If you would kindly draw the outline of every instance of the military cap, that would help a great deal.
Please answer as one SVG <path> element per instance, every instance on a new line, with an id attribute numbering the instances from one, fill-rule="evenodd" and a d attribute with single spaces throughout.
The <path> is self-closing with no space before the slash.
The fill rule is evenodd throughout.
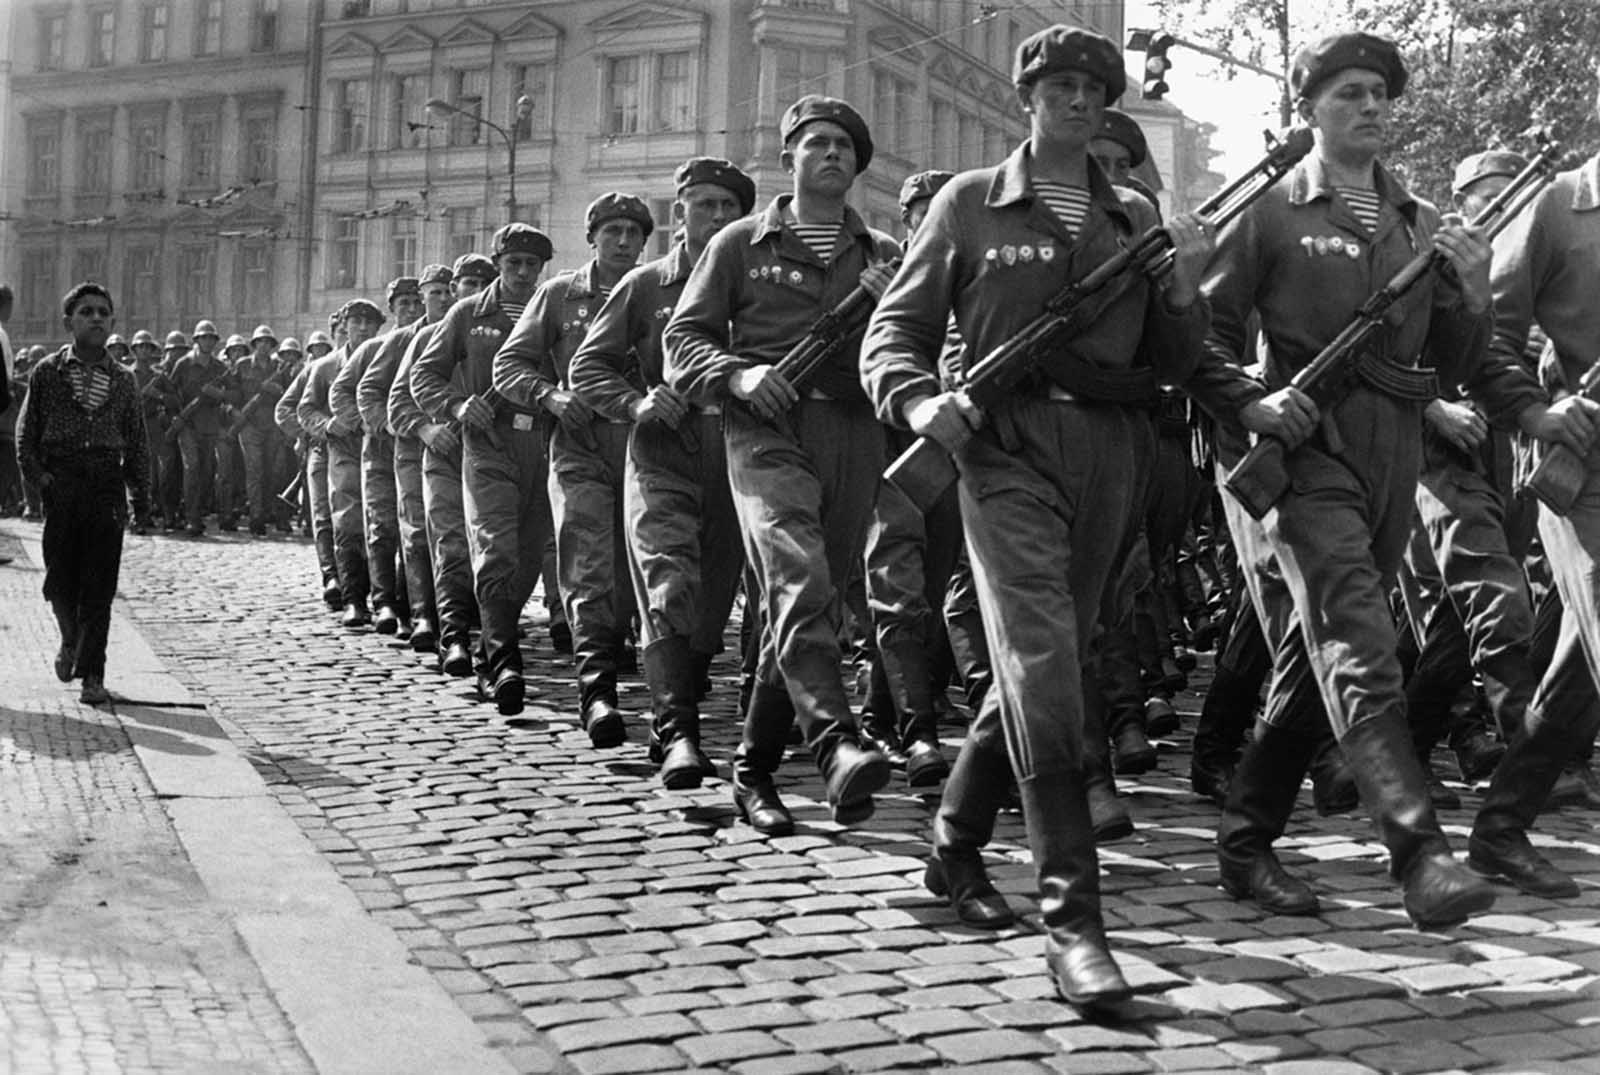
<path id="1" fill-rule="evenodd" d="M 1352 32 L 1326 37 L 1301 49 L 1294 59 L 1290 79 L 1291 89 L 1298 98 L 1309 98 L 1322 83 L 1339 71 L 1354 67 L 1374 71 L 1384 78 L 1389 97 L 1396 98 L 1402 95 L 1407 82 L 1407 71 L 1398 49 L 1392 41 L 1364 32 Z"/>
<path id="2" fill-rule="evenodd" d="M 1458 194 L 1464 192 L 1479 180 L 1494 176 L 1514 177 L 1524 170 L 1528 162 L 1521 155 L 1508 151 L 1485 151 L 1467 157 L 1458 164 L 1453 175 L 1452 192 Z"/>
<path id="3" fill-rule="evenodd" d="M 941 170 L 930 170 L 909 175 L 902 185 L 899 196 L 899 205 L 902 221 L 908 221 L 910 210 L 917 201 L 931 198 L 947 183 L 955 177 L 953 172 Z"/>
<path id="4" fill-rule="evenodd" d="M 398 297 L 413 296 L 420 296 L 420 282 L 417 277 L 403 276 L 390 281 L 386 289 L 386 304 L 392 304 Z"/>
<path id="5" fill-rule="evenodd" d="M 1119 143 L 1128 149 L 1130 167 L 1138 168 L 1148 158 L 1148 147 L 1146 139 L 1138 123 L 1130 116 L 1119 109 L 1109 107 L 1104 110 L 1102 124 L 1092 137 L 1105 139 Z"/>
<path id="6" fill-rule="evenodd" d="M 851 139 L 855 149 L 857 175 L 866 170 L 873 156 L 874 148 L 866 122 L 856 110 L 844 100 L 813 94 L 804 96 L 792 104 L 783 115 L 780 126 L 781 141 L 786 146 L 799 130 L 809 123 L 817 121 L 830 121 L 844 129 Z"/>
<path id="7" fill-rule="evenodd" d="M 634 196 L 615 192 L 606 192 L 590 203 L 586 210 L 586 239 L 592 241 L 596 229 L 606 221 L 619 218 L 632 220 L 639 224 L 646 239 L 654 229 L 654 222 L 648 208 L 642 200 Z"/>
<path id="8" fill-rule="evenodd" d="M 513 222 L 500 227 L 492 236 L 491 257 L 496 258 L 509 253 L 529 254 L 547 262 L 553 257 L 553 246 L 548 236 L 539 229 L 525 223 Z"/>
<path id="9" fill-rule="evenodd" d="M 326 347 L 331 352 L 334 348 L 334 344 L 332 339 L 327 332 L 319 329 L 311 332 L 307 338 L 306 347 L 309 352 L 310 348 L 320 345 Z"/>
<path id="10" fill-rule="evenodd" d="M 453 281 L 458 281 L 464 277 L 474 277 L 487 281 L 492 281 L 499 274 L 494 262 L 484 255 L 476 253 L 467 253 L 457 258 L 452 269 Z"/>
<path id="11" fill-rule="evenodd" d="M 224 352 L 231 350 L 235 347 L 248 350 L 251 344 L 241 334 L 232 334 L 227 339 L 223 348 Z"/>
<path id="12" fill-rule="evenodd" d="M 287 337 L 282 340 L 277 349 L 277 354 L 304 354 L 303 350 L 298 340 L 293 337 Z"/>
<path id="13" fill-rule="evenodd" d="M 377 321 L 380 325 L 386 321 L 386 316 L 378 306 L 368 300 L 359 298 L 348 301 L 344 308 L 344 315 L 346 319 L 357 317 Z"/>
<path id="14" fill-rule="evenodd" d="M 193 338 L 197 340 L 204 336 L 209 336 L 220 339 L 220 335 L 214 323 L 209 320 L 199 320 L 195 326 L 192 334 Z"/>
<path id="15" fill-rule="evenodd" d="M 112 334 L 107 337 L 104 347 L 107 349 L 117 346 L 127 349 L 128 345 L 127 341 L 119 334 Z"/>
<path id="16" fill-rule="evenodd" d="M 164 350 L 187 350 L 190 345 L 189 339 L 180 331 L 175 330 L 168 333 L 165 339 Z"/>
<path id="17" fill-rule="evenodd" d="M 147 330 L 141 329 L 136 332 L 132 338 L 131 342 L 131 346 L 136 347 L 146 344 L 159 349 L 159 345 L 152 333 Z"/>
<path id="18" fill-rule="evenodd" d="M 259 340 L 264 339 L 271 340 L 275 345 L 278 341 L 276 335 L 270 327 L 264 324 L 260 324 L 255 329 L 249 341 L 252 345 Z"/>
<path id="19" fill-rule="evenodd" d="M 690 186 L 708 183 L 722 187 L 734 195 L 739 202 L 742 213 L 747 214 L 754 208 L 756 193 L 754 182 L 731 162 L 724 159 L 708 157 L 693 157 L 681 164 L 675 174 L 675 190 L 680 195 Z"/>
<path id="20" fill-rule="evenodd" d="M 452 281 L 453 275 L 450 266 L 436 263 L 432 263 L 425 266 L 418 280 L 420 286 L 435 284 L 449 285 Z"/>
<path id="21" fill-rule="evenodd" d="M 1030 86 L 1043 76 L 1073 70 L 1086 72 L 1105 84 L 1105 103 L 1109 105 L 1123 94 L 1126 84 L 1122 52 L 1111 39 L 1090 31 L 1058 24 L 1037 32 L 1024 40 L 1018 48 L 1013 64 L 1013 83 L 1019 87 Z"/>

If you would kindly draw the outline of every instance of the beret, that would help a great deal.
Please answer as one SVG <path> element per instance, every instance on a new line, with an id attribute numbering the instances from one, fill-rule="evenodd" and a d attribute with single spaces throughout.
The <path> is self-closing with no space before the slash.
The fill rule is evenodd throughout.
<path id="1" fill-rule="evenodd" d="M 420 296 L 420 282 L 416 277 L 402 276 L 394 279 L 387 285 L 386 294 L 386 303 L 392 303 L 397 298 L 405 296 Z"/>
<path id="2" fill-rule="evenodd" d="M 592 240 L 595 230 L 606 221 L 619 218 L 632 220 L 639 224 L 646 239 L 653 232 L 654 221 L 648 208 L 642 200 L 634 196 L 615 192 L 607 192 L 592 201 L 586 209 L 586 239 Z"/>
<path id="3" fill-rule="evenodd" d="M 906 220 L 910 209 L 917 201 L 931 198 L 947 183 L 954 178 L 954 172 L 939 170 L 930 170 L 909 175 L 902 185 L 899 196 L 899 205 L 902 221 Z"/>
<path id="4" fill-rule="evenodd" d="M 1072 70 L 1087 72 L 1102 81 L 1106 88 L 1105 104 L 1109 105 L 1124 93 L 1126 84 L 1122 52 L 1111 39 L 1088 30 L 1060 25 L 1055 25 L 1035 33 L 1023 41 L 1018 48 L 1013 65 L 1013 83 L 1019 87 L 1030 85 L 1045 75 Z"/>
<path id="5" fill-rule="evenodd" d="M 780 124 L 781 142 L 786 146 L 794 135 L 807 124 L 816 121 L 830 121 L 840 126 L 850 137 L 855 149 L 857 174 L 864 172 L 870 163 L 874 150 L 867 124 L 858 112 L 844 100 L 813 94 L 799 99 L 786 110 Z"/>
<path id="6" fill-rule="evenodd" d="M 675 190 L 679 195 L 689 186 L 708 183 L 722 187 L 734 195 L 740 203 L 742 213 L 747 214 L 755 207 L 756 190 L 754 182 L 731 162 L 724 159 L 708 157 L 693 157 L 682 163 L 675 173 Z"/>
<path id="7" fill-rule="evenodd" d="M 365 299 L 353 299 L 346 304 L 343 310 L 344 319 L 359 318 L 374 320 L 381 324 L 386 321 L 386 315 L 373 303 Z"/>
<path id="8" fill-rule="evenodd" d="M 525 223 L 513 222 L 500 227 L 493 235 L 491 243 L 491 257 L 496 258 L 509 253 L 529 254 L 548 262 L 553 256 L 553 246 L 548 236 L 539 229 Z"/>
<path id="9" fill-rule="evenodd" d="M 1148 145 L 1141 128 L 1133 118 L 1119 109 L 1107 107 L 1104 111 L 1101 126 L 1092 137 L 1114 141 L 1126 147 L 1130 154 L 1129 167 L 1139 167 L 1148 158 Z"/>
<path id="10" fill-rule="evenodd" d="M 498 275 L 498 271 L 491 259 L 481 254 L 469 253 L 460 256 L 454 264 L 452 271 L 453 279 L 459 280 L 465 277 L 473 277 L 488 281 L 494 280 Z"/>
<path id="11" fill-rule="evenodd" d="M 1493 176 L 1515 177 L 1526 168 L 1528 162 L 1521 155 L 1508 151 L 1485 151 L 1467 157 L 1456 166 L 1452 182 L 1452 193 L 1462 193 L 1479 180 Z"/>
<path id="12" fill-rule="evenodd" d="M 431 284 L 443 284 L 447 285 L 452 282 L 453 276 L 451 268 L 445 264 L 431 263 L 424 267 L 418 281 L 419 286 Z"/>
<path id="13" fill-rule="evenodd" d="M 1353 32 L 1326 37 L 1302 48 L 1296 56 L 1291 71 L 1291 89 L 1297 98 L 1309 98 L 1321 83 L 1339 71 L 1354 67 L 1375 71 L 1384 78 L 1389 96 L 1395 98 L 1402 95 L 1407 81 L 1407 71 L 1398 49 L 1392 41 L 1365 32 Z"/>

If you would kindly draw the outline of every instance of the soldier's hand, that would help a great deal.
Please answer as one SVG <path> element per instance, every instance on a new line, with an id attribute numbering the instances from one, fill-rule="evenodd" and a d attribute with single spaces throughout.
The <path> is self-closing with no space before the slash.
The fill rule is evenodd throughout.
<path id="1" fill-rule="evenodd" d="M 1468 309 L 1474 313 L 1480 313 L 1488 308 L 1492 299 L 1490 276 L 1492 249 L 1483 229 L 1469 227 L 1459 214 L 1447 214 L 1442 219 L 1442 225 L 1433 238 L 1435 245 L 1443 252 L 1456 273 L 1460 287 Z"/>
<path id="2" fill-rule="evenodd" d="M 888 285 L 894 277 L 897 270 L 888 262 L 880 262 L 868 266 L 860 275 L 859 282 L 868 292 L 876 302 L 881 299 Z"/>
<path id="3" fill-rule="evenodd" d="M 731 378 L 729 386 L 731 394 L 737 399 L 746 402 L 757 415 L 763 418 L 771 419 L 787 411 L 799 398 L 797 391 L 777 369 L 770 365 L 762 365 L 739 371 Z"/>
<path id="4" fill-rule="evenodd" d="M 1583 397 L 1573 396 L 1547 406 L 1541 404 L 1529 407 L 1518 415 L 1518 422 L 1523 431 L 1542 441 L 1566 447 L 1580 456 L 1586 456 L 1593 445 L 1600 430 L 1600 405 Z"/>
<path id="5" fill-rule="evenodd" d="M 575 393 L 557 388 L 546 393 L 542 401 L 543 406 L 568 429 L 575 431 L 586 428 L 594 418 L 594 412 Z"/>
<path id="6" fill-rule="evenodd" d="M 208 384 L 200 387 L 200 393 L 208 398 L 215 400 L 221 400 L 224 396 L 224 390 L 219 386 L 212 384 Z"/>
<path id="7" fill-rule="evenodd" d="M 904 409 L 904 417 L 910 429 L 915 433 L 936 440 L 948 453 L 955 454 L 970 438 L 983 421 L 983 411 L 968 398 L 964 392 L 955 391 L 922 397 L 909 403 Z"/>
<path id="8" fill-rule="evenodd" d="M 345 422 L 337 415 L 330 417 L 325 427 L 325 435 L 331 437 L 341 437 L 353 431 Z"/>
<path id="9" fill-rule="evenodd" d="M 419 430 L 419 436 L 428 449 L 440 455 L 453 456 L 460 446 L 459 436 L 449 426 L 442 423 L 423 425 Z"/>
<path id="10" fill-rule="evenodd" d="M 680 394 L 665 385 L 658 385 L 632 406 L 632 413 L 635 423 L 657 422 L 675 430 L 687 415 L 689 407 Z"/>
<path id="11" fill-rule="evenodd" d="M 1487 438 L 1488 428 L 1487 421 L 1470 406 L 1462 403 L 1442 400 L 1433 400 L 1424 409 L 1425 420 L 1432 429 L 1458 449 L 1469 454 L 1477 453 Z"/>
<path id="12" fill-rule="evenodd" d="M 1166 290 L 1166 301 L 1174 308 L 1187 308 L 1197 299 L 1203 275 L 1215 249 L 1214 230 L 1210 223 L 1194 213 L 1183 213 L 1173 218 L 1166 226 L 1166 230 L 1173 243 L 1174 258 L 1171 277 Z"/>
<path id="13" fill-rule="evenodd" d="M 455 415 L 463 424 L 480 431 L 489 431 L 493 429 L 494 415 L 493 409 L 480 395 L 472 395 L 456 408 Z"/>
<path id="14" fill-rule="evenodd" d="M 1312 435 L 1320 420 L 1320 414 L 1315 403 L 1301 391 L 1292 387 L 1286 387 L 1247 405 L 1240 411 L 1239 420 L 1249 431 L 1262 436 L 1270 436 L 1280 441 L 1289 449 L 1297 447 Z"/>

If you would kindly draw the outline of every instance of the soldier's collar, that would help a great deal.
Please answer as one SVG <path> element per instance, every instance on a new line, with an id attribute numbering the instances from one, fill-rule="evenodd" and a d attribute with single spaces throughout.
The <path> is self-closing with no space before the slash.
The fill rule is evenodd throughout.
<path id="1" fill-rule="evenodd" d="M 1577 171 L 1576 180 L 1571 206 L 1574 211 L 1590 211 L 1600 207 L 1600 154 L 1596 154 L 1583 163 Z"/>
<path id="2" fill-rule="evenodd" d="M 996 170 L 996 174 L 990 185 L 986 203 L 990 208 L 999 208 L 1015 204 L 1030 203 L 1036 198 L 1031 175 L 1031 138 L 1017 147 Z M 1098 163 L 1091 155 L 1087 160 L 1088 187 L 1091 201 L 1109 215 L 1129 225 L 1128 213 Z"/>
<path id="3" fill-rule="evenodd" d="M 758 218 L 751 239 L 751 245 L 757 245 L 768 236 L 782 231 L 784 227 L 784 213 L 793 199 L 793 193 L 778 194 Z M 871 236 L 865 223 L 852 207 L 847 205 L 844 210 L 843 229 L 853 240 Z"/>
<path id="4" fill-rule="evenodd" d="M 1321 159 L 1315 152 L 1302 159 L 1291 174 L 1288 196 L 1291 205 L 1304 205 L 1319 198 L 1331 198 L 1337 189 L 1327 175 Z M 1382 201 L 1394 206 L 1408 221 L 1415 223 L 1418 206 L 1416 200 L 1399 178 L 1385 168 L 1380 160 L 1374 163 L 1374 190 Z"/>

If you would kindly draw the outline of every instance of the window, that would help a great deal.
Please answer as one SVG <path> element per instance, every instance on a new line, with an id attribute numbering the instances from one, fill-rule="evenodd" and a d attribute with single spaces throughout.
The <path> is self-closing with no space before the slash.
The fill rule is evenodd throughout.
<path id="1" fill-rule="evenodd" d="M 874 111 L 873 129 L 885 132 L 888 149 L 902 156 L 911 155 L 914 126 L 915 88 L 913 84 L 881 69 L 874 69 L 873 76 Z"/>
<path id="2" fill-rule="evenodd" d="M 156 248 L 151 246 L 135 246 L 129 249 L 126 260 L 128 281 L 125 289 L 128 299 L 127 319 L 131 322 L 134 317 L 151 324 L 158 314 L 160 278 Z"/>
<path id="3" fill-rule="evenodd" d="M 605 109 L 604 132 L 610 134 L 633 134 L 639 131 L 640 78 L 641 57 L 612 57 L 606 61 Z"/>
<path id="4" fill-rule="evenodd" d="M 929 165 L 934 168 L 953 170 L 957 163 L 957 153 L 954 146 L 955 132 L 955 111 L 948 102 L 934 98 L 930 103 L 930 140 Z"/>
<path id="5" fill-rule="evenodd" d="M 366 149 L 366 125 L 368 121 L 369 82 L 364 79 L 349 79 L 335 82 L 333 88 L 334 114 L 334 153 L 354 153 Z"/>
<path id="6" fill-rule="evenodd" d="M 455 146 L 478 145 L 484 138 L 484 127 L 481 121 L 487 84 L 487 70 L 456 70 L 451 73 L 449 102 L 460 111 L 451 113 L 449 123 L 449 144 Z"/>
<path id="7" fill-rule="evenodd" d="M 257 52 L 264 52 L 276 50 L 278 43 L 279 0 L 255 0 L 251 24 L 250 49 Z"/>
<path id="8" fill-rule="evenodd" d="M 428 77 L 424 74 L 395 75 L 391 81 L 391 116 L 390 147 L 395 148 L 419 148 L 425 145 L 429 125 L 424 106 L 428 96 Z"/>
<path id="9" fill-rule="evenodd" d="M 336 217 L 331 226 L 328 278 L 327 287 L 347 289 L 356 287 L 358 270 L 361 221 L 355 217 Z"/>
<path id="10" fill-rule="evenodd" d="M 649 132 L 693 130 L 695 123 L 695 101 L 692 54 L 687 51 L 608 57 L 604 62 L 604 79 L 601 123 L 603 132 L 612 135 L 627 135 Z"/>
<path id="11" fill-rule="evenodd" d="M 657 257 L 664 256 L 670 247 L 675 228 L 672 216 L 674 199 L 656 198 L 648 200 L 654 227 L 650 241 L 650 256 Z"/>
<path id="12" fill-rule="evenodd" d="M 79 169 L 77 188 L 79 194 L 96 195 L 110 193 L 110 184 L 112 134 L 109 119 L 97 119 L 92 121 L 81 121 L 79 127 Z"/>
<path id="13" fill-rule="evenodd" d="M 139 58 L 141 62 L 164 62 L 167 56 L 167 39 L 168 7 L 165 2 L 145 4 L 141 11 L 139 45 Z"/>
<path id="14" fill-rule="evenodd" d="M 74 250 L 72 262 L 72 278 L 74 282 L 91 281 L 105 284 L 106 255 L 104 247 L 98 245 Z"/>
<path id="15" fill-rule="evenodd" d="M 112 64 L 115 50 L 115 13 L 113 9 L 100 9 L 91 12 L 89 16 L 89 67 L 104 67 Z"/>
<path id="16" fill-rule="evenodd" d="M 38 70 L 43 71 L 60 70 L 64 64 L 64 52 L 66 16 L 62 14 L 49 14 L 38 17 Z"/>
<path id="17" fill-rule="evenodd" d="M 158 116 L 136 117 L 132 124 L 133 168 L 133 189 L 140 191 L 158 191 L 163 185 L 165 158 L 164 150 L 165 134 L 164 118 Z"/>
<path id="18" fill-rule="evenodd" d="M 204 246 L 182 246 L 177 252 L 179 314 L 183 321 L 193 321 L 213 315 L 213 267 L 214 261 L 212 248 Z"/>
<path id="19" fill-rule="evenodd" d="M 30 270 L 18 275 L 16 300 L 22 316 L 22 335 L 37 337 L 59 331 L 59 302 L 63 290 L 58 281 L 58 255 L 55 248 L 49 246 L 22 251 L 22 263 Z"/>
<path id="20" fill-rule="evenodd" d="M 276 179 L 276 157 L 277 119 L 276 112 L 248 112 L 242 118 L 243 164 L 242 179 L 252 182 L 264 182 Z"/>
<path id="21" fill-rule="evenodd" d="M 985 125 L 984 132 L 984 166 L 997 163 L 1004 159 L 1007 153 L 1005 132 L 1002 128 L 992 125 Z"/>
<path id="22" fill-rule="evenodd" d="M 515 102 L 525 95 L 529 100 L 531 107 L 526 118 L 518 121 L 516 132 L 517 140 L 524 141 L 537 136 L 548 136 L 551 124 L 549 108 L 550 100 L 550 66 L 542 63 L 513 66 L 512 71 L 513 90 L 512 98 Z"/>
<path id="23" fill-rule="evenodd" d="M 478 238 L 476 226 L 476 210 L 469 208 L 454 208 L 446 211 L 447 243 L 447 254 L 452 261 L 460 256 L 474 252 L 477 246 Z"/>
<path id="24" fill-rule="evenodd" d="M 195 56 L 216 56 L 221 50 L 222 22 L 222 0 L 199 0 L 196 25 Z"/>
<path id="25" fill-rule="evenodd" d="M 239 249 L 240 281 L 239 292 L 242 298 L 243 308 L 255 316 L 262 316 L 272 308 L 271 245 L 263 242 L 244 243 Z"/>
<path id="26" fill-rule="evenodd" d="M 657 58 L 652 131 L 685 131 L 693 128 L 691 71 L 690 54 L 685 52 L 661 54 Z"/>
<path id="27" fill-rule="evenodd" d="M 418 269 L 418 235 L 417 218 L 409 213 L 390 218 L 391 228 L 391 263 L 394 276 L 416 276 Z"/>
<path id="28" fill-rule="evenodd" d="M 982 166 L 982 127 L 976 117 L 962 111 L 959 115 L 958 144 L 960 158 L 959 167 L 964 170 Z"/>
<path id="29" fill-rule="evenodd" d="M 53 196 L 59 193 L 60 167 L 60 145 L 61 137 L 59 120 L 54 119 L 29 121 L 28 126 L 29 153 L 26 191 L 29 196 Z"/>
<path id="30" fill-rule="evenodd" d="M 183 186 L 189 188 L 214 188 L 218 182 L 218 154 L 217 139 L 218 117 L 209 115 L 187 117 L 184 126 L 185 155 L 184 159 Z"/>
<path id="31" fill-rule="evenodd" d="M 774 50 L 775 68 L 773 111 L 779 114 L 802 95 L 826 92 L 829 54 L 824 50 L 811 48 L 778 48 Z"/>

